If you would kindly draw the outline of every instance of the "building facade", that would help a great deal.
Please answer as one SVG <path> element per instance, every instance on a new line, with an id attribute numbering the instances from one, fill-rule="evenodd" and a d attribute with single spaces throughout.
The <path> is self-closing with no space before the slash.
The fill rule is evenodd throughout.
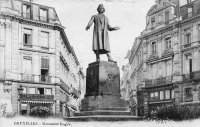
<path id="1" fill-rule="evenodd" d="M 129 63 L 131 67 L 130 71 L 131 75 L 130 78 L 131 82 L 131 86 L 135 86 L 133 88 L 137 90 L 137 107 L 138 115 L 142 116 L 151 114 L 156 112 L 159 108 L 176 104 L 183 105 L 190 105 L 199 104 L 200 100 L 199 79 L 200 61 L 199 39 L 200 35 L 199 28 L 200 20 L 199 18 L 200 14 L 199 7 L 200 1 L 198 0 L 185 1 L 173 0 L 157 0 L 155 5 L 152 6 L 149 10 L 146 17 L 146 29 L 142 32 L 140 36 L 136 38 L 133 46 L 131 50 L 131 55 L 129 59 Z"/>
<path id="2" fill-rule="evenodd" d="M 42 5 L 36 4 L 31 1 L 15 0 L 1 0 L 0 3 L 0 97 L 1 103 L 7 103 L 7 111 L 10 112 L 25 115 L 30 115 L 38 108 L 45 109 L 52 112 L 54 114 L 62 116 L 68 116 L 73 114 L 73 112 L 79 110 L 79 96 L 82 90 L 82 85 L 84 85 L 84 75 L 79 62 L 73 49 L 69 42 L 65 33 L 64 28 L 61 24 L 54 8 Z"/>

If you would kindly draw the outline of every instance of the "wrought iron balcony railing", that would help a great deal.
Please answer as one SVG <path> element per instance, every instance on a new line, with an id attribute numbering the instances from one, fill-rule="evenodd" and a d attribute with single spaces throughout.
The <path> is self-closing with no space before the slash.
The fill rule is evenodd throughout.
<path id="1" fill-rule="evenodd" d="M 186 74 L 184 74 L 182 75 L 183 79 L 183 81 L 197 80 L 199 80 L 200 78 L 200 71 L 194 71 L 194 72 Z"/>
<path id="2" fill-rule="evenodd" d="M 193 101 L 193 95 L 188 95 L 190 96 L 186 96 L 184 100 L 186 101 L 184 102 L 189 102 Z"/>
<path id="3" fill-rule="evenodd" d="M 30 13 L 24 13 L 23 11 L 22 16 L 27 19 L 32 19 L 32 14 Z"/>
<path id="4" fill-rule="evenodd" d="M 193 16 L 195 15 L 192 13 L 188 13 L 184 15 L 183 15 L 182 19 L 184 20 Z"/>
<path id="5" fill-rule="evenodd" d="M 73 87 L 71 87 L 70 89 L 70 93 L 73 97 L 74 95 L 74 98 L 78 99 L 79 95 L 77 90 Z"/>
<path id="6" fill-rule="evenodd" d="M 24 47 L 32 48 L 32 44 L 23 44 Z"/>
<path id="7" fill-rule="evenodd" d="M 166 49 L 163 53 L 162 56 L 163 57 L 165 57 L 174 55 L 173 49 L 171 48 Z"/>
<path id="8" fill-rule="evenodd" d="M 155 86 L 163 84 L 171 83 L 172 81 L 172 76 L 166 76 L 168 77 L 163 77 L 154 79 L 148 80 L 145 81 L 145 87 L 154 86 Z"/>
<path id="9" fill-rule="evenodd" d="M 61 78 L 60 81 L 61 87 L 65 89 L 68 94 L 70 94 L 70 89 L 68 85 L 66 84 L 65 83 Z"/>
<path id="10" fill-rule="evenodd" d="M 40 16 L 39 15 L 39 20 L 43 22 L 48 22 L 49 21 L 48 17 Z"/>
<path id="11" fill-rule="evenodd" d="M 54 95 L 48 95 L 34 94 L 20 94 L 20 99 L 22 100 L 35 101 L 54 101 Z"/>

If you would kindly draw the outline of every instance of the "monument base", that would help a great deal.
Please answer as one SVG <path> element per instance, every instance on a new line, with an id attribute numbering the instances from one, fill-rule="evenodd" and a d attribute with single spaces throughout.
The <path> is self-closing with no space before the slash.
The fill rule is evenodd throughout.
<path id="1" fill-rule="evenodd" d="M 91 63 L 87 69 L 86 80 L 86 94 L 84 98 L 81 102 L 80 113 L 75 113 L 74 117 L 66 118 L 67 120 L 78 121 L 87 121 L 91 120 L 102 121 L 111 121 L 138 120 L 142 119 L 140 117 L 132 116 L 130 111 L 127 109 L 129 109 L 129 105 L 127 104 L 125 100 L 121 99 L 120 90 L 120 72 L 119 68 L 116 63 L 111 62 L 99 61 L 97 62 Z"/>

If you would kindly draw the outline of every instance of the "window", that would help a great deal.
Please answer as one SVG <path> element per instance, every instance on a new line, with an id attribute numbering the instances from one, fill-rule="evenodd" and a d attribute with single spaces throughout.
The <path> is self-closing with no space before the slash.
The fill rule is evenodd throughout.
<path id="1" fill-rule="evenodd" d="M 52 89 L 50 88 L 46 88 L 46 95 L 52 95 Z"/>
<path id="2" fill-rule="evenodd" d="M 23 4 L 23 17 L 28 19 L 32 19 L 31 9 L 31 5 L 29 5 Z"/>
<path id="3" fill-rule="evenodd" d="M 151 20 L 152 28 L 155 24 L 155 17 L 152 17 Z"/>
<path id="4" fill-rule="evenodd" d="M 164 91 L 160 91 L 160 100 L 164 100 Z"/>
<path id="5" fill-rule="evenodd" d="M 155 99 L 159 99 L 159 98 L 158 94 L 159 96 L 158 92 L 154 92 L 156 93 L 153 95 L 155 95 Z"/>
<path id="6" fill-rule="evenodd" d="M 171 39 L 172 38 L 168 37 L 166 38 L 165 39 L 166 45 L 166 49 L 171 49 L 172 47 L 171 43 Z"/>
<path id="7" fill-rule="evenodd" d="M 166 11 L 165 14 L 165 24 L 169 24 L 169 11 Z"/>
<path id="8" fill-rule="evenodd" d="M 166 90 L 165 93 L 165 99 L 170 99 L 170 90 Z"/>
<path id="9" fill-rule="evenodd" d="M 41 47 L 44 48 L 48 48 L 49 46 L 49 33 L 47 32 L 41 32 L 41 34 L 40 38 L 41 36 L 40 41 L 41 41 L 40 44 L 41 42 Z"/>
<path id="10" fill-rule="evenodd" d="M 24 29 L 23 40 L 23 45 L 26 47 L 32 47 L 32 30 L 26 29 Z"/>
<path id="11" fill-rule="evenodd" d="M 36 93 L 36 89 L 34 88 L 29 88 L 29 94 L 35 94 Z"/>
<path id="12" fill-rule="evenodd" d="M 188 15 L 188 19 L 190 17 L 192 17 L 193 13 L 193 8 L 192 7 L 188 7 L 188 11 L 187 9 L 188 13 L 187 11 Z"/>
<path id="13" fill-rule="evenodd" d="M 187 2 L 188 4 L 196 0 L 187 0 Z"/>
<path id="14" fill-rule="evenodd" d="M 44 95 L 44 88 L 37 88 L 37 94 L 39 94 Z"/>
<path id="15" fill-rule="evenodd" d="M 171 98 L 174 99 L 175 98 L 174 94 L 174 90 L 171 90 Z"/>
<path id="16" fill-rule="evenodd" d="M 184 70 L 185 68 L 185 74 L 192 74 L 193 70 L 193 64 L 192 55 L 187 55 L 186 57 L 186 61 L 184 62 L 185 66 Z"/>
<path id="17" fill-rule="evenodd" d="M 185 97 L 188 98 L 192 98 L 193 96 L 192 92 L 192 88 L 186 88 L 185 91 Z"/>
<path id="18" fill-rule="evenodd" d="M 40 21 L 47 22 L 48 20 L 48 13 L 47 9 L 41 8 L 40 9 Z"/>
<path id="19" fill-rule="evenodd" d="M 49 59 L 45 58 L 41 58 L 41 69 L 49 69 Z"/>
<path id="20" fill-rule="evenodd" d="M 152 54 L 156 54 L 157 52 L 156 42 L 152 42 Z"/>
<path id="21" fill-rule="evenodd" d="M 191 33 L 187 33 L 185 36 L 185 44 L 187 44 L 191 43 Z"/>
<path id="22" fill-rule="evenodd" d="M 42 58 L 41 61 L 41 82 L 49 82 L 49 59 L 45 58 Z"/>
<path id="23" fill-rule="evenodd" d="M 32 74 L 32 58 L 28 56 L 24 56 L 23 58 L 22 69 L 23 73 L 26 74 Z"/>
<path id="24" fill-rule="evenodd" d="M 172 66 L 171 61 L 168 61 L 164 64 L 166 64 L 166 76 L 171 76 L 172 74 Z"/>
<path id="25" fill-rule="evenodd" d="M 155 96 L 153 95 L 156 93 L 150 93 L 150 100 L 153 101 Z"/>
<path id="26" fill-rule="evenodd" d="M 25 87 L 23 87 L 23 89 L 22 93 L 25 94 L 27 93 L 27 88 Z"/>

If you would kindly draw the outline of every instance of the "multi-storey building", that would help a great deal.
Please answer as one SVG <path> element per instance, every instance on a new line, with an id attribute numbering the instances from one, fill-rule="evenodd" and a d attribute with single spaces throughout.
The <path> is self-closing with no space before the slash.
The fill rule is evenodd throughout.
<path id="1" fill-rule="evenodd" d="M 174 104 L 189 105 L 199 103 L 200 98 L 199 83 L 200 58 L 199 55 L 199 36 L 199 26 L 200 22 L 199 17 L 200 13 L 199 8 L 200 0 L 157 0 L 155 5 L 152 6 L 148 12 L 146 17 L 147 19 L 146 28 L 139 37 L 137 37 L 131 51 L 131 55 L 129 59 L 129 62 L 131 66 L 131 86 L 137 86 L 137 95 L 138 115 L 145 115 L 155 112 L 160 108 L 165 106 L 169 106 Z"/>
<path id="2" fill-rule="evenodd" d="M 79 95 L 82 89 L 82 85 L 84 85 L 84 75 L 79 62 L 73 49 L 69 42 L 65 33 L 64 28 L 61 24 L 54 8 L 42 5 L 36 4 L 31 1 L 15 0 L 1 0 L 0 3 L 0 103 L 7 103 L 7 111 L 24 115 L 29 115 L 38 107 L 50 110 L 55 114 L 63 116 L 68 116 L 78 110 L 79 102 Z"/>
<path id="3" fill-rule="evenodd" d="M 130 65 L 127 61 L 126 65 L 123 65 L 122 68 L 123 74 L 122 78 L 120 82 L 120 93 L 123 99 L 127 101 L 131 100 L 130 99 L 130 73 L 129 68 L 130 70 Z M 130 51 L 128 51 L 127 56 L 125 57 L 126 61 L 128 59 L 130 55 Z"/>
<path id="4" fill-rule="evenodd" d="M 187 105 L 191 107 L 196 105 L 199 106 L 200 104 L 200 53 L 200 5 L 200 0 L 190 0 L 188 4 L 187 2 L 182 3 L 182 7 L 181 5 L 180 10 L 181 11 L 180 15 L 182 19 L 180 22 L 180 41 L 181 45 L 180 49 L 181 53 L 181 57 L 182 65 L 181 69 L 182 77 L 182 81 L 179 85 L 178 90 L 177 88 L 177 93 L 179 97 L 178 100 L 179 101 L 181 105 Z"/>

